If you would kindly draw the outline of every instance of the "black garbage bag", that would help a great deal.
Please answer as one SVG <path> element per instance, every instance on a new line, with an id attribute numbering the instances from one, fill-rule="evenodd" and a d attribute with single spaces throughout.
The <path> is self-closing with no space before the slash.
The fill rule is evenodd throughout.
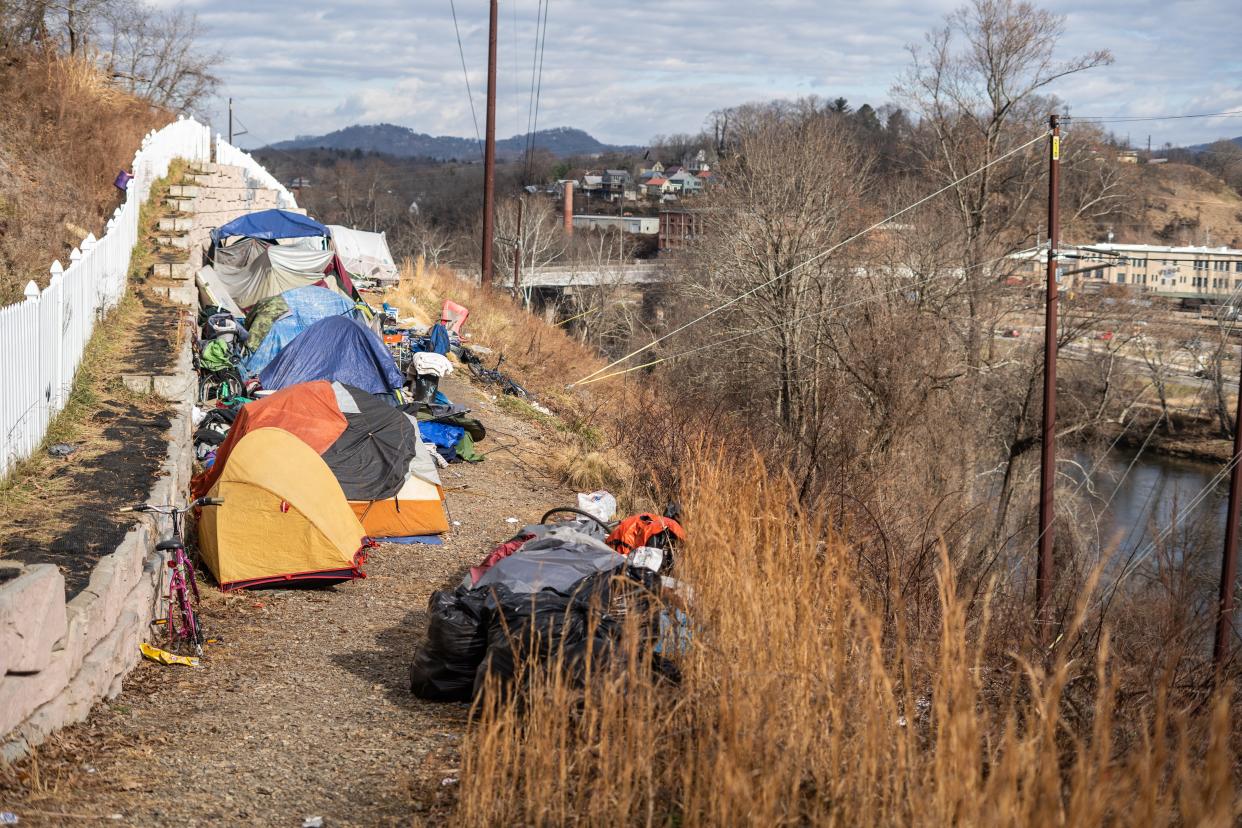
<path id="1" fill-rule="evenodd" d="M 611 659 L 620 633 L 618 622 L 606 613 L 612 576 L 610 571 L 582 578 L 566 594 L 547 589 L 534 593 L 515 593 L 503 586 L 489 588 L 486 655 L 478 667 L 474 685 L 475 696 L 482 694 L 489 674 L 497 679 L 500 692 L 505 693 L 524 678 L 523 670 L 559 666 L 573 685 L 582 685 L 589 668 L 602 666 Z"/>
<path id="2" fill-rule="evenodd" d="M 459 589 L 434 591 L 429 602 L 429 621 L 426 639 L 416 652 L 411 669 L 411 691 L 421 698 L 433 701 L 467 701 L 471 699 L 477 669 L 486 654 L 488 626 L 486 620 L 488 593 Z"/>

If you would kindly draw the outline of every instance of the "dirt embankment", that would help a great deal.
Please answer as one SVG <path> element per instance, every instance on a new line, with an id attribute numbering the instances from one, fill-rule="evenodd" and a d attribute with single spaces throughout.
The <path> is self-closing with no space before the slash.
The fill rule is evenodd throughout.
<path id="1" fill-rule="evenodd" d="M 101 72 L 86 61 L 48 54 L 0 52 L 0 184 L 0 306 L 20 299 L 23 286 L 31 279 L 45 285 L 53 258 L 68 264 L 67 253 L 90 233 L 101 236 L 106 219 L 123 198 L 112 184 L 119 170 L 128 169 L 144 134 L 172 119 L 145 102 L 115 88 Z"/>
<path id="2" fill-rule="evenodd" d="M 1222 180 L 1201 169 L 1190 165 L 1170 163 L 1161 165 L 1145 165 L 1139 168 L 1137 194 L 1142 202 L 1141 216 L 1135 226 L 1118 228 L 1118 241 L 1179 245 L 1198 245 L 1242 247 L 1242 197 Z"/>

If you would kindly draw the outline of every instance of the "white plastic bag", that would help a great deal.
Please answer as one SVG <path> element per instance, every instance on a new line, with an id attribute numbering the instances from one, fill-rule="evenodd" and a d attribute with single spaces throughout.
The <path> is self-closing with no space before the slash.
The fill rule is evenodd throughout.
<path id="1" fill-rule="evenodd" d="M 578 493 L 577 498 L 579 509 L 592 515 L 604 522 L 611 521 L 616 513 L 617 505 L 615 497 L 604 489 L 589 493 Z"/>

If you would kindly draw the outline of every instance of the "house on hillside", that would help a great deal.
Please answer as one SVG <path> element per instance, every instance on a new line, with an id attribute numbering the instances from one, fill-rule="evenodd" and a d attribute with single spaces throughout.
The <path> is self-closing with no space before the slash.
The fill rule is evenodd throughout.
<path id="1" fill-rule="evenodd" d="M 708 162 L 706 150 L 700 149 L 688 163 L 687 168 L 691 173 L 697 174 L 702 171 L 710 169 Z"/>
<path id="2" fill-rule="evenodd" d="M 640 181 L 644 182 L 654 177 L 664 177 L 665 168 L 663 164 L 657 161 L 649 168 L 642 169 L 638 177 Z"/>
<path id="3" fill-rule="evenodd" d="M 644 187 L 645 192 L 648 197 L 658 197 L 662 195 L 666 192 L 665 188 L 667 185 L 667 179 L 662 177 L 657 176 L 649 179 L 645 182 Z"/>
<path id="4" fill-rule="evenodd" d="M 588 195 L 596 195 L 600 194 L 604 191 L 603 176 L 597 174 L 587 173 L 582 176 L 579 187 L 582 192 Z"/>
<path id="5" fill-rule="evenodd" d="M 606 169 L 602 177 L 603 184 L 606 190 L 612 193 L 621 194 L 627 186 L 632 184 L 632 176 L 627 170 L 611 169 Z"/>
<path id="6" fill-rule="evenodd" d="M 693 195 L 701 192 L 703 187 L 703 182 L 696 176 L 687 170 L 682 170 L 677 173 L 668 177 L 667 182 L 671 186 L 672 191 L 685 195 Z"/>

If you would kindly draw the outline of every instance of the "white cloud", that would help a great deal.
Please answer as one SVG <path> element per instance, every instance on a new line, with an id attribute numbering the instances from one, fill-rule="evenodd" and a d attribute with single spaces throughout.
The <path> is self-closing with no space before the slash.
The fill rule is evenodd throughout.
<path id="1" fill-rule="evenodd" d="M 957 4 L 947 0 L 913 3 L 893 0 L 831 5 L 809 0 L 771 2 L 615 0 L 550 1 L 539 122 L 542 126 L 573 125 L 614 143 L 642 143 L 655 133 L 698 130 L 711 110 L 747 101 L 812 94 L 880 105 L 907 62 L 905 44 L 918 41 Z M 199 13 L 210 45 L 229 55 L 220 71 L 239 118 L 251 128 L 250 145 L 367 122 L 390 121 L 435 134 L 474 135 L 449 4 L 391 0 L 275 2 L 256 4 L 239 0 L 187 3 Z M 1116 55 L 1116 63 L 1067 80 L 1054 90 L 1079 115 L 1148 115 L 1242 109 L 1242 60 L 1237 47 L 1242 31 L 1235 0 L 1138 1 L 1119 7 L 1113 2 L 1056 0 L 1043 6 L 1067 14 L 1066 56 L 1105 47 Z M 500 9 L 498 131 L 502 138 L 526 130 L 537 0 L 509 0 Z M 1134 140 L 1191 142 L 1242 134 L 1242 118 L 1122 124 Z M 456 6 L 478 117 L 482 119 L 487 7 L 485 0 L 457 0 Z"/>

